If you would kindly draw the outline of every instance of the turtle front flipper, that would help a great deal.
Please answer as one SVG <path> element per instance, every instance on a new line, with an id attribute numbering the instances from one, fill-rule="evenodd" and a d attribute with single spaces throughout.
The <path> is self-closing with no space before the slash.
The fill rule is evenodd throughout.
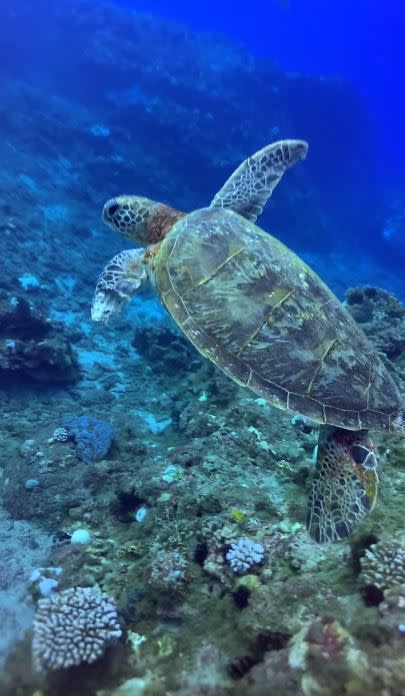
<path id="1" fill-rule="evenodd" d="M 308 514 L 307 527 L 310 535 L 318 542 L 336 542 L 347 538 L 373 509 L 377 498 L 378 477 L 376 471 L 377 463 L 372 444 L 367 435 L 367 431 L 352 431 L 331 427 L 326 427 L 321 430 L 318 447 L 316 467 L 308 503 Z"/>
<path id="2" fill-rule="evenodd" d="M 94 321 L 107 323 L 113 314 L 120 312 L 131 299 L 134 294 L 147 280 L 147 272 L 144 259 L 145 249 L 131 249 L 122 251 L 116 255 L 108 262 L 99 278 L 96 287 L 91 309 L 91 316 Z"/>
<path id="3" fill-rule="evenodd" d="M 271 144 L 260 150 L 244 161 L 236 170 L 216 195 L 211 203 L 211 207 L 221 207 L 230 209 L 254 223 L 262 211 L 264 206 L 287 169 L 298 161 L 305 158 L 308 150 L 308 145 L 305 141 L 297 140 L 283 140 Z"/>

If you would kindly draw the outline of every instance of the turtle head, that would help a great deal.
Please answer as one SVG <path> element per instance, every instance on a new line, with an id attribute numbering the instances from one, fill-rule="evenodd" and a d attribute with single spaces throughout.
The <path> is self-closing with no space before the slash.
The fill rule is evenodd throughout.
<path id="1" fill-rule="evenodd" d="M 161 241 L 177 220 L 185 214 L 165 205 L 154 201 L 145 197 L 128 195 L 123 195 L 108 200 L 103 208 L 102 219 L 104 223 L 130 240 L 144 245 Z"/>
<path id="2" fill-rule="evenodd" d="M 130 240 L 143 244 L 147 244 L 147 223 L 150 218 L 153 211 L 160 205 L 156 202 L 144 197 L 122 195 L 107 201 L 103 208 L 102 219 L 104 223 Z"/>

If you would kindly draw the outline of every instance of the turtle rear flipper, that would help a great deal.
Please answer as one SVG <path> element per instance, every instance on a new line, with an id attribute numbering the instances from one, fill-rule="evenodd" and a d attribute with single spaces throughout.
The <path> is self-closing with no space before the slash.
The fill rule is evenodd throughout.
<path id="1" fill-rule="evenodd" d="M 91 316 L 94 321 L 107 323 L 113 314 L 120 312 L 136 292 L 147 280 L 147 273 L 144 261 L 145 249 L 131 249 L 122 251 L 113 257 L 106 265 L 97 283 L 91 309 Z"/>
<path id="2" fill-rule="evenodd" d="M 312 483 L 312 490 L 309 497 L 307 526 L 310 535 L 318 542 L 335 542 L 347 538 L 373 509 L 377 498 L 378 477 L 376 472 L 377 462 L 372 446 L 366 431 L 355 432 L 332 427 L 322 429 L 319 441 L 315 473 Z"/>
<path id="3" fill-rule="evenodd" d="M 287 169 L 301 159 L 305 159 L 308 149 L 308 145 L 305 141 L 297 140 L 284 140 L 271 144 L 260 150 L 243 162 L 236 170 L 216 195 L 211 203 L 211 207 L 221 207 L 230 209 L 254 223 L 262 211 L 265 204 Z"/>

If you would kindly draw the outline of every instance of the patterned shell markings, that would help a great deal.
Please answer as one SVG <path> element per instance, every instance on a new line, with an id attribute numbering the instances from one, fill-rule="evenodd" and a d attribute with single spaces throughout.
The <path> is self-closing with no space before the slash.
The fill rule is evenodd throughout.
<path id="1" fill-rule="evenodd" d="M 388 426 L 388 416 L 400 407 L 399 395 L 384 366 L 350 316 L 327 287 L 304 262 L 280 242 L 230 210 L 207 208 L 190 214 L 176 224 L 157 252 L 154 261 L 157 288 L 165 305 L 186 335 L 200 351 L 239 383 L 250 388 L 279 407 L 300 412 L 317 421 L 352 429 L 371 427 L 382 429 Z"/>

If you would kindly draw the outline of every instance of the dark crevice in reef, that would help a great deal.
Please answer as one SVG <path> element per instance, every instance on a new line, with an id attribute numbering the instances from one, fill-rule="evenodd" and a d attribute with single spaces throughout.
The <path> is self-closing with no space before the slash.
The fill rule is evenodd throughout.
<path id="1" fill-rule="evenodd" d="M 289 634 L 278 632 L 268 632 L 259 634 L 250 654 L 245 655 L 235 659 L 228 666 L 228 673 L 233 679 L 238 680 L 242 678 L 255 666 L 260 663 L 265 655 L 270 652 L 281 650 L 286 647 L 291 637 Z"/>
<path id="2" fill-rule="evenodd" d="M 364 602 L 366 606 L 378 606 L 384 600 L 384 595 L 383 591 L 379 588 L 373 585 L 367 585 L 362 587 L 360 591 Z"/>
<path id="3" fill-rule="evenodd" d="M 136 511 L 146 503 L 145 499 L 137 495 L 135 491 L 131 492 L 119 491 L 116 495 L 115 499 L 111 502 L 110 507 L 111 514 L 120 522 L 125 523 L 129 523 L 133 522 Z"/>
<path id="4" fill-rule="evenodd" d="M 250 590 L 247 588 L 242 586 L 237 589 L 233 594 L 233 599 L 236 607 L 241 610 L 247 607 L 249 603 L 249 599 L 251 594 Z"/>
<path id="5" fill-rule="evenodd" d="M 208 545 L 204 542 L 200 543 L 199 543 L 195 549 L 194 554 L 194 561 L 199 565 L 203 566 L 206 559 L 207 559 L 209 551 L 208 550 Z"/>
<path id="6" fill-rule="evenodd" d="M 371 533 L 370 534 L 361 536 L 352 543 L 351 550 L 350 562 L 354 572 L 357 575 L 359 575 L 361 571 L 361 559 L 364 555 L 365 551 L 378 541 L 378 538 L 375 534 Z"/>

